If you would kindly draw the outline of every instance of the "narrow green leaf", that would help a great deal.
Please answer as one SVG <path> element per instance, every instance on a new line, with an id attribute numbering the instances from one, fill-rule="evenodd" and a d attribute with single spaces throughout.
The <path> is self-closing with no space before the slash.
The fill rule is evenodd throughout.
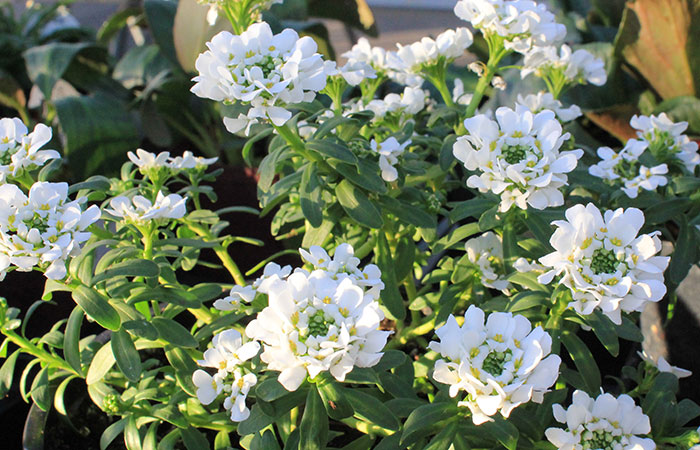
<path id="1" fill-rule="evenodd" d="M 451 222 L 454 223 L 469 217 L 478 218 L 486 211 L 494 206 L 495 202 L 492 200 L 480 197 L 477 197 L 472 199 L 456 204 L 450 212 L 449 217 Z"/>
<path id="2" fill-rule="evenodd" d="M 569 331 L 562 331 L 561 340 L 569 353 L 577 369 L 581 375 L 586 386 L 586 390 L 589 394 L 594 396 L 598 394 L 601 383 L 601 375 L 595 360 L 592 354 L 584 342 L 575 334 Z"/>
<path id="3" fill-rule="evenodd" d="M 358 164 L 358 160 L 354 153 L 348 148 L 336 142 L 327 139 L 325 140 L 313 140 L 306 142 L 306 148 L 314 151 L 325 157 L 334 159 L 354 165 Z"/>
<path id="4" fill-rule="evenodd" d="M 10 390 L 14 376 L 14 371 L 17 360 L 21 350 L 16 350 L 7 358 L 0 368 L 0 398 L 4 398 Z"/>
<path id="5" fill-rule="evenodd" d="M 111 347 L 118 367 L 121 371 L 130 381 L 135 382 L 139 380 L 142 369 L 141 360 L 130 335 L 122 329 L 113 333 L 111 337 Z"/>
<path id="6" fill-rule="evenodd" d="M 454 416 L 458 413 L 456 404 L 449 402 L 442 402 L 438 403 L 434 403 L 422 406 L 416 409 L 410 414 L 405 422 L 400 442 L 401 446 L 408 446 L 416 442 L 420 437 L 425 429 L 434 425 L 438 422 Z"/>
<path id="7" fill-rule="evenodd" d="M 300 433 L 299 450 L 321 450 L 326 448 L 328 432 L 328 417 L 320 396 L 314 384 L 308 392 L 300 427 Z"/>
<path id="8" fill-rule="evenodd" d="M 436 219 L 433 215 L 429 214 L 425 211 L 409 203 L 387 196 L 381 196 L 378 200 L 380 206 L 391 213 L 398 218 L 407 223 L 422 228 L 434 228 L 437 226 Z"/>
<path id="9" fill-rule="evenodd" d="M 384 224 L 380 213 L 376 207 L 362 191 L 346 180 L 342 180 L 336 187 L 335 191 L 340 204 L 349 216 L 354 220 L 361 224 L 371 228 L 379 228 Z"/>
<path id="10" fill-rule="evenodd" d="M 110 268 L 101 273 L 95 275 L 92 280 L 92 284 L 95 285 L 100 282 L 114 278 L 141 276 L 146 277 L 155 277 L 159 275 L 160 271 L 158 264 L 150 260 L 136 259 L 131 259 L 111 266 Z"/>
<path id="11" fill-rule="evenodd" d="M 82 376 L 82 369 L 79 345 L 81 328 L 84 315 L 83 310 L 79 307 L 75 307 L 70 315 L 67 323 L 65 329 L 63 348 L 65 361 L 66 360 L 76 372 Z"/>
<path id="12" fill-rule="evenodd" d="M 594 309 L 594 313 L 584 317 L 586 321 L 593 330 L 600 341 L 612 356 L 618 356 L 619 352 L 619 342 L 615 324 L 602 312 L 598 309 Z"/>
<path id="13" fill-rule="evenodd" d="M 518 450 L 519 433 L 517 428 L 508 421 L 499 416 L 495 416 L 493 421 L 487 422 L 480 426 L 487 434 L 495 438 L 508 450 Z"/>
<path id="14" fill-rule="evenodd" d="M 380 298 L 381 303 L 385 306 L 391 315 L 397 320 L 403 320 L 406 315 L 406 311 L 403 299 L 399 291 L 393 268 L 394 262 L 386 236 L 380 232 L 377 236 L 377 264 L 382 273 L 382 280 L 384 281 L 385 287 Z"/>
<path id="15" fill-rule="evenodd" d="M 645 225 L 653 225 L 667 222 L 670 219 L 684 216 L 685 211 L 692 205 L 692 201 L 687 198 L 673 198 L 652 205 L 644 211 Z"/>
<path id="16" fill-rule="evenodd" d="M 142 450 L 141 438 L 136 421 L 136 417 L 134 414 L 130 414 L 128 417 L 125 429 L 124 430 L 124 442 L 126 446 L 127 450 Z"/>
<path id="17" fill-rule="evenodd" d="M 203 433 L 192 427 L 184 429 L 179 430 L 185 445 L 188 450 L 198 450 L 210 448 L 209 443 Z"/>
<path id="18" fill-rule="evenodd" d="M 52 398 L 51 395 L 49 383 L 49 368 L 45 367 L 35 376 L 31 388 L 31 397 L 35 404 L 43 411 L 48 411 L 50 407 Z"/>
<path id="19" fill-rule="evenodd" d="M 75 375 L 70 375 L 63 380 L 58 386 L 54 395 L 54 407 L 57 412 L 65 416 L 69 415 L 68 414 L 67 409 L 65 405 L 65 392 L 69 383 L 73 380 L 77 378 Z"/>
<path id="20" fill-rule="evenodd" d="M 106 374 L 116 362 L 110 344 L 105 344 L 96 352 L 89 366 L 86 378 L 86 383 L 89 385 L 95 383 L 100 382 Z"/>
<path id="21" fill-rule="evenodd" d="M 458 137 L 454 134 L 450 134 L 444 141 L 440 151 L 439 162 L 440 167 L 444 172 L 448 171 L 455 160 L 453 153 L 453 147 Z"/>
<path id="22" fill-rule="evenodd" d="M 225 431 L 221 431 L 216 434 L 214 445 L 214 450 L 228 450 L 232 445 L 230 440 L 229 433 Z"/>
<path id="23" fill-rule="evenodd" d="M 192 375 L 198 367 L 194 360 L 189 354 L 179 347 L 172 347 L 168 346 L 165 350 L 166 357 L 171 366 L 175 369 L 177 382 L 184 391 L 193 396 L 196 396 L 196 388 L 192 381 Z"/>
<path id="24" fill-rule="evenodd" d="M 677 217 L 680 227 L 679 234 L 674 246 L 674 252 L 672 255 L 667 272 L 666 278 L 672 287 L 676 287 L 684 280 L 693 264 L 697 262 L 698 249 L 694 231 L 689 224 L 685 216 L 681 215 Z"/>
<path id="25" fill-rule="evenodd" d="M 162 339 L 172 344 L 180 347 L 193 348 L 197 347 L 198 343 L 194 338 L 191 333 L 180 324 L 170 319 L 162 317 L 154 317 L 152 320 L 152 324 L 154 325 Z"/>
<path id="26" fill-rule="evenodd" d="M 101 435 L 99 443 L 101 450 L 106 450 L 109 446 L 123 431 L 127 423 L 127 419 L 120 419 L 109 426 L 105 429 Z"/>
<path id="27" fill-rule="evenodd" d="M 458 423 L 455 419 L 455 421 L 450 421 L 428 444 L 423 450 L 448 450 L 452 444 L 453 441 L 458 430 Z"/>
<path id="28" fill-rule="evenodd" d="M 72 292 L 72 297 L 85 313 L 103 327 L 113 331 L 119 330 L 121 322 L 118 312 L 109 303 L 106 298 L 96 291 L 85 286 L 79 286 Z"/>
<path id="29" fill-rule="evenodd" d="M 256 385 L 255 391 L 257 397 L 267 402 L 271 402 L 280 398 L 290 393 L 280 384 L 276 378 L 269 378 Z"/>
<path id="30" fill-rule="evenodd" d="M 321 194 L 322 191 L 320 181 L 316 173 L 316 165 L 310 162 L 303 171 L 302 175 L 301 184 L 299 190 L 301 208 L 305 217 L 314 228 L 321 226 L 323 220 L 323 216 Z"/>
<path id="31" fill-rule="evenodd" d="M 337 420 L 343 419 L 353 415 L 353 410 L 344 393 L 345 390 L 340 383 L 329 377 L 325 377 L 317 383 L 318 392 L 322 400 L 328 416 Z"/>
<path id="32" fill-rule="evenodd" d="M 378 165 L 375 161 L 366 159 L 361 159 L 358 163 L 357 167 L 349 164 L 331 160 L 328 161 L 331 166 L 346 179 L 356 185 L 371 192 L 383 194 L 387 192 L 386 184 L 379 174 L 380 170 Z"/>
<path id="33" fill-rule="evenodd" d="M 91 43 L 86 42 L 74 43 L 53 42 L 45 45 L 37 46 L 32 47 L 24 53 L 24 57 L 28 74 L 33 83 L 37 85 L 47 99 L 51 99 L 54 85 L 63 75 L 73 60 L 80 52 L 89 48 L 97 48 Z"/>
<path id="34" fill-rule="evenodd" d="M 262 434 L 256 434 L 250 444 L 250 450 L 280 450 L 277 440 L 271 430 L 267 429 Z"/>

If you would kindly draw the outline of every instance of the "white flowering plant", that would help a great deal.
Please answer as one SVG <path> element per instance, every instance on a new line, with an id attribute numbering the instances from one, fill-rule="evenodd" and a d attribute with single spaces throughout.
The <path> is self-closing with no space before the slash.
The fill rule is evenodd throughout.
<path id="1" fill-rule="evenodd" d="M 210 23 L 223 13 L 232 29 L 215 34 L 195 62 L 191 93 L 212 103 L 228 133 L 245 142 L 240 157 L 255 169 L 258 210 L 221 195 L 221 161 L 189 152 L 133 150 L 124 155 L 119 177 L 94 176 L 76 184 L 59 183 L 63 161 L 58 151 L 41 149 L 52 137 L 49 125 L 37 125 L 33 132 L 18 118 L 0 119 L 0 274 L 10 283 L 35 270 L 45 282 L 43 298 L 23 313 L 11 297 L 1 303 L 0 394 L 17 384 L 21 395 L 39 410 L 69 416 L 69 386 L 82 389 L 111 423 L 95 433 L 104 449 L 122 436 L 127 448 L 362 449 L 686 449 L 700 442 L 696 422 L 700 409 L 680 388 L 693 374 L 650 347 L 639 322 L 642 312 L 657 309 L 672 318 L 681 283 L 700 258 L 700 182 L 694 124 L 663 114 L 636 114 L 629 122 L 633 135 L 618 142 L 591 126 L 601 114 L 570 101 L 583 91 L 593 96 L 614 72 L 614 59 L 572 44 L 567 28 L 545 4 L 528 0 L 458 0 L 454 12 L 464 25 L 392 50 L 375 47 L 363 37 L 336 63 L 312 37 L 281 25 L 263 13 L 274 1 L 226 0 L 206 3 Z M 35 308 L 50 301 L 71 305 L 71 313 L 42 337 L 27 336 L 26 326 Z M 283 250 L 229 231 L 246 214 L 257 227 L 265 222 Z M 18 383 L 13 383 L 24 354 L 29 357 Z M 478 59 L 465 67 L 459 62 L 468 53 Z M 238 264 L 251 254 L 256 261 L 250 268 Z"/>

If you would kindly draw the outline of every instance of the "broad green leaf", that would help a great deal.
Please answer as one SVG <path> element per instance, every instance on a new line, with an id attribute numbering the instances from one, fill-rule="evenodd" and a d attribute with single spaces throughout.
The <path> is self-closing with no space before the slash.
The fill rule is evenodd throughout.
<path id="1" fill-rule="evenodd" d="M 350 218 L 365 226 L 372 228 L 379 228 L 384 224 L 380 213 L 372 202 L 368 198 L 365 193 L 346 180 L 342 180 L 335 188 L 335 192 L 339 202 Z"/>
<path id="2" fill-rule="evenodd" d="M 433 247 L 433 253 L 439 253 L 443 251 L 452 249 L 461 244 L 463 245 L 466 239 L 480 232 L 478 224 L 474 223 L 470 223 L 454 229 L 438 240 Z"/>
<path id="3" fill-rule="evenodd" d="M 97 173 L 105 174 L 116 173 L 116 168 L 123 163 L 124 154 L 139 146 L 140 138 L 136 126 L 125 102 L 105 94 L 97 94 L 88 96 L 65 97 L 55 102 L 57 117 L 66 139 L 64 153 L 69 158 L 72 170 L 85 176 Z"/>
<path id="4" fill-rule="evenodd" d="M 116 65 L 113 71 L 112 77 L 116 80 L 122 83 L 125 88 L 130 89 L 146 86 L 152 80 L 164 72 L 169 72 L 172 66 L 170 62 L 166 59 L 155 45 L 144 45 L 135 47 L 128 51 L 119 61 Z"/>
<path id="5" fill-rule="evenodd" d="M 698 245 L 694 231 L 688 223 L 685 216 L 679 214 L 678 219 L 680 224 L 679 234 L 674 246 L 674 253 L 672 254 L 669 266 L 666 272 L 666 278 L 669 284 L 674 287 L 677 286 L 684 280 L 693 264 L 697 262 L 698 251 L 697 246 Z"/>
<path id="6" fill-rule="evenodd" d="M 494 438 L 509 450 L 517 450 L 518 448 L 519 433 L 516 427 L 508 421 L 499 416 L 495 416 L 493 421 L 487 422 L 480 426 L 487 434 Z"/>
<path id="7" fill-rule="evenodd" d="M 38 86 L 47 99 L 51 99 L 53 87 L 56 83 L 63 75 L 75 57 L 81 52 L 89 48 L 96 48 L 94 44 L 87 42 L 75 43 L 53 42 L 45 45 L 32 47 L 24 53 L 24 57 L 28 75 L 34 84 Z"/>
<path id="8" fill-rule="evenodd" d="M 300 426 L 300 433 L 299 450 L 321 450 L 326 448 L 328 432 L 328 418 L 327 414 L 315 385 L 313 385 L 309 391 L 306 400 Z"/>
<path id="9" fill-rule="evenodd" d="M 255 391 L 257 397 L 267 402 L 271 402 L 280 398 L 290 393 L 280 384 L 276 378 L 269 378 L 256 385 Z"/>
<path id="10" fill-rule="evenodd" d="M 6 359 L 0 368 L 0 397 L 4 398 L 9 391 L 11 387 L 14 376 L 14 372 L 17 359 L 20 353 L 20 350 L 16 350 Z"/>
<path id="11" fill-rule="evenodd" d="M 383 428 L 394 431 L 398 430 L 400 426 L 398 420 L 392 411 L 387 408 L 383 401 L 381 401 L 372 395 L 366 393 L 359 389 L 346 389 L 345 394 L 354 411 L 355 415 Z"/>
<path id="12" fill-rule="evenodd" d="M 185 347 L 194 348 L 198 346 L 198 342 L 194 338 L 191 333 L 180 324 L 173 320 L 162 317 L 154 317 L 151 322 L 157 330 L 161 338 L 171 344 L 181 347 Z"/>
<path id="13" fill-rule="evenodd" d="M 267 429 L 262 434 L 256 434 L 250 444 L 250 450 L 280 450 L 280 448 L 276 438 L 271 430 Z"/>
<path id="14" fill-rule="evenodd" d="M 671 219 L 682 215 L 693 203 L 687 198 L 675 198 L 656 203 L 652 205 L 644 211 L 645 225 L 650 225 L 664 223 Z"/>
<path id="15" fill-rule="evenodd" d="M 92 280 L 93 286 L 100 282 L 114 278 L 131 277 L 139 276 L 148 277 L 155 277 L 159 275 L 160 271 L 158 264 L 150 260 L 138 259 L 133 259 L 131 260 L 123 261 L 112 266 L 103 272 L 95 275 Z"/>
<path id="16" fill-rule="evenodd" d="M 330 377 L 325 377 L 317 383 L 318 392 L 324 405 L 328 416 L 336 420 L 338 420 L 349 417 L 353 415 L 353 411 L 352 407 L 344 394 L 345 390 L 342 385 Z"/>
<path id="17" fill-rule="evenodd" d="M 661 372 L 657 375 L 649 392 L 644 399 L 641 406 L 650 419 L 653 436 L 667 436 L 672 432 L 678 417 L 678 411 L 675 400 L 675 393 L 678 392 L 678 379 L 674 374 Z"/>
<path id="18" fill-rule="evenodd" d="M 350 164 L 329 160 L 329 164 L 339 173 L 349 181 L 357 186 L 365 189 L 371 192 L 379 193 L 383 193 L 387 192 L 386 182 L 379 176 L 379 168 L 376 162 L 365 159 L 360 159 L 357 167 Z"/>
<path id="19" fill-rule="evenodd" d="M 457 135 L 451 134 L 445 140 L 442 145 L 439 158 L 439 162 L 440 168 L 444 171 L 448 171 L 455 160 L 453 153 L 453 147 L 457 139 Z"/>
<path id="20" fill-rule="evenodd" d="M 616 357 L 619 353 L 619 346 L 618 337 L 615 324 L 603 313 L 599 309 L 595 309 L 593 313 L 585 317 L 586 321 L 593 330 L 600 341 L 612 356 Z"/>
<path id="21" fill-rule="evenodd" d="M 83 286 L 79 286 L 73 291 L 72 296 L 76 302 L 86 314 L 97 322 L 103 327 L 113 331 L 119 330 L 121 322 L 119 315 L 115 309 L 111 306 L 106 298 L 96 291 L 90 288 Z"/>
<path id="22" fill-rule="evenodd" d="M 174 22 L 177 10 L 178 2 L 171 0 L 144 0 L 144 12 L 152 35 L 156 43 L 163 54 L 166 57 L 178 68 L 179 64 L 177 57 L 173 40 L 173 32 Z"/>
<path id="23" fill-rule="evenodd" d="M 197 450 L 206 449 L 210 448 L 209 443 L 207 439 L 204 434 L 195 428 L 189 427 L 190 428 L 181 429 L 180 432 L 181 436 L 186 448 L 189 450 Z"/>
<path id="24" fill-rule="evenodd" d="M 231 447 L 231 443 L 228 431 L 221 431 L 216 434 L 214 445 L 214 450 L 227 450 Z"/>
<path id="25" fill-rule="evenodd" d="M 111 347 L 118 367 L 121 371 L 130 381 L 135 382 L 139 380 L 142 371 L 141 360 L 130 335 L 122 329 L 113 333 L 111 337 Z"/>
<path id="26" fill-rule="evenodd" d="M 561 335 L 561 340 L 569 353 L 577 369 L 581 375 L 585 384 L 587 392 L 591 395 L 596 396 L 601 385 L 601 375 L 595 360 L 592 354 L 584 342 L 575 334 L 569 331 L 563 331 Z"/>
<path id="27" fill-rule="evenodd" d="M 79 344 L 80 338 L 80 334 L 84 313 L 80 307 L 75 307 L 70 315 L 65 329 L 63 346 L 64 356 L 65 359 L 77 373 L 82 376 L 82 371 Z"/>
<path id="28" fill-rule="evenodd" d="M 493 200 L 480 197 L 478 197 L 456 204 L 450 212 L 449 217 L 451 222 L 455 223 L 461 220 L 469 217 L 478 218 L 486 211 L 492 208 L 495 203 Z"/>
<path id="29" fill-rule="evenodd" d="M 452 444 L 456 434 L 458 430 L 458 421 L 455 420 L 450 422 L 434 437 L 430 441 L 424 450 L 448 450 Z"/>
<path id="30" fill-rule="evenodd" d="M 347 147 L 331 140 L 326 139 L 324 140 L 313 140 L 306 142 L 306 148 L 318 153 L 327 158 L 332 158 L 349 164 L 356 165 L 358 160 L 354 153 Z"/>
<path id="31" fill-rule="evenodd" d="M 407 223 L 422 228 L 434 228 L 437 226 L 436 219 L 433 215 L 429 214 L 425 211 L 409 203 L 387 196 L 381 196 L 379 199 L 379 205 L 383 208 L 391 213 L 398 218 Z"/>

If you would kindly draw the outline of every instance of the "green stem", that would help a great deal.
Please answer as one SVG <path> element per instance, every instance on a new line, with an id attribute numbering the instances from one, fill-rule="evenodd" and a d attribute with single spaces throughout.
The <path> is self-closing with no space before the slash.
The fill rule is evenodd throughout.
<path id="1" fill-rule="evenodd" d="M 1 92 L 0 93 L 0 102 L 16 110 L 24 124 L 29 128 L 31 124 L 31 120 L 25 107 L 18 101 L 12 97 Z"/>
<path id="2" fill-rule="evenodd" d="M 341 422 L 365 434 L 372 436 L 378 435 L 383 436 L 389 436 L 395 433 L 392 431 L 370 423 L 362 421 L 353 417 L 349 417 L 341 420 Z"/>
<path id="3" fill-rule="evenodd" d="M 244 276 L 236 264 L 228 253 L 227 248 L 221 245 L 219 245 L 212 249 L 219 258 L 221 262 L 233 278 L 236 284 L 243 286 L 246 284 Z M 212 240 L 216 239 L 211 231 L 199 225 L 192 223 L 188 223 L 190 229 L 200 236 L 205 238 L 207 240 Z"/>
<path id="4" fill-rule="evenodd" d="M 296 132 L 295 132 L 286 124 L 279 126 L 273 124 L 273 126 L 280 136 L 282 136 L 292 149 L 299 154 L 304 157 L 311 159 L 311 157 L 305 146 L 303 142 Z"/>
<path id="5" fill-rule="evenodd" d="M 446 83 L 444 70 L 438 70 L 434 76 L 430 75 L 427 77 L 429 82 L 433 84 L 440 94 L 445 104 L 449 107 L 453 107 L 455 104 L 452 97 L 451 93 Z"/>
<path id="6" fill-rule="evenodd" d="M 69 364 L 62 359 L 36 346 L 25 338 L 9 330 L 2 330 L 2 333 L 12 342 L 26 352 L 36 357 L 49 366 L 56 367 L 74 374 L 80 377 L 84 376 L 80 373 L 76 372 Z"/>
<path id="7" fill-rule="evenodd" d="M 473 117 L 484 95 L 486 90 L 490 84 L 498 69 L 498 65 L 503 58 L 510 52 L 504 47 L 502 42 L 498 43 L 492 43 L 490 37 L 486 37 L 489 44 L 489 59 L 485 68 L 483 76 L 478 81 L 474 94 L 466 112 L 466 118 Z"/>

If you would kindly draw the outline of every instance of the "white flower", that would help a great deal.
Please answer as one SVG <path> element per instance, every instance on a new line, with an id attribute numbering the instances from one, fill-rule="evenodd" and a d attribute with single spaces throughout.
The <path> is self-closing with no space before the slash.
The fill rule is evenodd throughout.
<path id="1" fill-rule="evenodd" d="M 571 290 L 573 301 L 568 305 L 581 315 L 590 315 L 597 307 L 616 324 L 621 324 L 621 312 L 642 311 L 647 302 L 657 302 L 666 294 L 666 288 L 663 278 L 663 273 L 669 262 L 669 257 L 655 256 L 662 248 L 657 232 L 636 236 L 644 223 L 644 214 L 637 208 L 609 210 L 602 215 L 596 206 L 589 202 L 588 206 L 577 204 L 566 211 L 566 220 L 553 222 L 557 227 L 549 242 L 556 251 L 540 258 L 540 263 L 551 269 L 537 278 L 543 284 L 549 284 L 555 276 L 562 275 L 560 282 Z"/>
<path id="2" fill-rule="evenodd" d="M 500 76 L 494 76 L 491 81 L 492 86 L 496 89 L 503 91 L 507 88 L 507 84 L 504 79 Z"/>
<path id="3" fill-rule="evenodd" d="M 398 157 L 404 153 L 406 147 L 411 144 L 410 140 L 400 144 L 395 137 L 390 137 L 380 143 L 373 138 L 370 143 L 372 151 L 373 151 L 379 154 L 379 164 L 381 171 L 381 175 L 384 180 L 388 182 L 394 182 L 398 177 L 398 170 L 394 167 L 398 162 Z"/>
<path id="4" fill-rule="evenodd" d="M 254 282 L 252 287 L 258 292 L 266 294 L 268 293 L 268 286 L 276 279 L 286 279 L 290 274 L 292 269 L 289 265 L 282 267 L 274 262 L 270 262 L 264 267 L 263 275 Z"/>
<path id="5" fill-rule="evenodd" d="M 209 158 L 197 157 L 190 151 L 185 151 L 182 156 L 179 156 L 169 159 L 169 167 L 174 170 L 187 170 L 204 168 L 215 163 L 218 159 L 218 157 Z"/>
<path id="6" fill-rule="evenodd" d="M 425 109 L 429 96 L 423 89 L 406 86 L 401 94 L 392 93 L 388 94 L 382 99 L 376 99 L 371 101 L 366 105 L 357 105 L 357 110 L 368 110 L 374 113 L 373 122 L 377 122 L 387 118 L 393 117 L 398 119 L 398 124 L 403 124 L 404 122 L 413 118 L 413 116 Z"/>
<path id="7" fill-rule="evenodd" d="M 37 124 L 34 130 L 30 133 L 22 121 L 18 118 L 1 118 L 0 123 L 0 183 L 6 182 L 8 176 L 19 177 L 26 170 L 33 170 L 39 168 L 51 159 L 60 159 L 59 153 L 54 150 L 39 150 L 52 139 L 52 129 L 42 124 Z"/>
<path id="8" fill-rule="evenodd" d="M 473 94 L 465 93 L 463 80 L 456 78 L 454 82 L 454 87 L 452 92 L 452 96 L 453 100 L 456 104 L 465 105 L 469 105 L 472 99 Z"/>
<path id="9" fill-rule="evenodd" d="M 152 220 L 161 219 L 181 219 L 186 213 L 186 199 L 177 194 L 170 194 L 166 196 L 159 190 L 155 202 L 152 202 L 146 198 L 140 195 L 136 195 L 132 199 L 122 196 L 113 197 L 110 201 L 110 209 L 105 208 L 105 211 L 114 216 L 119 217 L 138 224 L 142 224 Z"/>
<path id="10" fill-rule="evenodd" d="M 477 425 L 493 419 L 489 418 L 499 412 L 507 418 L 515 407 L 530 401 L 541 403 L 544 395 L 557 380 L 561 361 L 558 355 L 550 354 L 552 339 L 541 327 L 532 328 L 528 319 L 523 316 L 502 312 L 491 313 L 484 324 L 485 313 L 473 304 L 464 315 L 464 324 L 460 327 L 454 317 L 450 315 L 445 325 L 435 330 L 440 342 L 432 341 L 428 346 L 445 358 L 436 360 L 433 377 L 436 381 L 449 385 L 449 396 L 456 397 L 462 390 L 467 395 L 458 404 L 471 410 L 473 423 Z"/>
<path id="11" fill-rule="evenodd" d="M 365 61 L 350 61 L 343 66 L 339 68 L 339 73 L 350 86 L 356 86 L 363 82 L 366 79 L 373 79 L 377 78 L 377 74 L 374 68 Z"/>
<path id="12" fill-rule="evenodd" d="M 141 149 L 137 149 L 135 154 L 130 151 L 127 154 L 129 160 L 143 172 L 154 169 L 156 170 L 162 168 L 170 168 L 170 160 L 171 160 L 169 152 L 162 152 L 156 155 L 156 154 Z"/>
<path id="13" fill-rule="evenodd" d="M 505 107 L 497 108 L 495 121 L 482 114 L 465 120 L 464 124 L 469 134 L 458 139 L 453 148 L 454 155 L 469 170 L 482 172 L 470 176 L 466 184 L 483 192 L 491 191 L 501 196 L 500 212 L 508 211 L 514 203 L 521 209 L 526 209 L 528 204 L 536 209 L 562 205 L 564 201 L 563 193 L 558 189 L 568 184 L 566 173 L 573 171 L 583 153 L 581 149 L 559 152 L 560 147 L 570 137 L 569 133 L 562 134 L 561 124 L 556 120 L 554 112 L 547 110 L 534 114 L 525 106 L 517 105 L 515 110 Z"/>
<path id="14" fill-rule="evenodd" d="M 479 267 L 480 277 L 481 284 L 486 287 L 500 290 L 507 294 L 510 284 L 505 277 L 505 271 L 504 267 L 502 238 L 498 235 L 492 232 L 487 232 L 478 237 L 470 239 L 465 243 L 465 249 L 469 260 Z"/>
<path id="15" fill-rule="evenodd" d="M 295 391 L 301 384 L 307 375 L 313 378 L 321 372 L 327 371 L 341 382 L 354 366 L 373 367 L 382 356 L 382 350 L 390 332 L 379 330 L 379 325 L 384 316 L 373 295 L 355 280 L 358 275 L 363 278 L 362 272 L 358 269 L 350 246 L 346 244 L 344 249 L 338 248 L 332 259 L 315 247 L 304 253 L 304 257 L 318 267 L 313 273 L 298 269 L 284 280 L 279 278 L 274 279 L 268 288 L 269 303 L 245 329 L 248 337 L 262 342 L 264 350 L 260 357 L 268 369 L 280 371 L 278 380 L 288 391 Z"/>
<path id="16" fill-rule="evenodd" d="M 200 368 L 193 373 L 193 382 L 197 387 L 197 397 L 202 404 L 207 405 L 211 403 L 223 392 L 227 394 L 223 407 L 231 412 L 231 421 L 239 422 L 244 420 L 248 417 L 250 412 L 245 403 L 248 392 L 258 382 L 255 374 L 250 372 L 246 363 L 258 354 L 260 347 L 259 343 L 254 341 L 244 343 L 241 333 L 234 329 L 228 329 L 214 336 L 212 342 L 213 346 L 205 351 L 202 360 L 197 361 L 200 366 L 213 368 L 218 371 L 213 376 Z"/>
<path id="17" fill-rule="evenodd" d="M 633 116 L 629 124 L 637 130 L 639 138 L 647 143 L 652 154 L 660 160 L 665 162 L 667 158 L 675 157 L 682 163 L 689 172 L 693 173 L 697 165 L 700 164 L 700 154 L 698 154 L 698 143 L 691 141 L 686 135 L 682 134 L 688 126 L 688 122 L 683 122 L 673 123 L 665 113 L 662 113 L 658 116 Z"/>
<path id="18" fill-rule="evenodd" d="M 229 296 L 225 297 L 226 298 L 216 300 L 213 305 L 216 309 L 223 311 L 237 311 L 241 305 L 241 301 L 248 303 L 252 302 L 256 294 L 256 290 L 251 286 L 241 286 L 235 285 L 231 290 Z"/>
<path id="19" fill-rule="evenodd" d="M 269 25 L 265 22 L 253 24 L 239 36 L 224 31 L 216 35 L 207 44 L 208 50 L 197 57 L 196 65 L 199 75 L 193 79 L 196 83 L 191 90 L 198 96 L 228 103 L 240 102 L 251 106 L 247 114 L 241 114 L 236 118 L 225 117 L 224 122 L 229 132 L 235 133 L 245 129 L 247 135 L 251 125 L 260 119 L 271 122 L 277 126 L 284 125 L 291 117 L 291 112 L 286 107 L 297 103 L 313 101 L 317 92 L 321 91 L 326 85 L 328 74 L 335 72 L 335 62 L 325 62 L 317 50 L 317 45 L 311 37 L 300 37 L 293 29 L 286 29 L 274 36 Z"/>
<path id="20" fill-rule="evenodd" d="M 372 47 L 368 40 L 362 36 L 350 50 L 341 55 L 348 60 L 348 64 L 352 64 L 356 62 L 363 62 L 370 65 L 378 74 L 385 74 L 391 70 L 387 58 L 387 51 L 380 47 Z"/>
<path id="21" fill-rule="evenodd" d="M 562 122 L 569 122 L 583 115 L 581 109 L 576 105 L 572 105 L 568 108 L 564 108 L 562 103 L 554 98 L 552 94 L 548 92 L 540 92 L 537 94 L 531 94 L 524 97 L 519 93 L 517 97 L 517 104 L 524 105 L 534 114 L 538 113 L 546 109 L 554 111 L 558 119 Z"/>
<path id="22" fill-rule="evenodd" d="M 636 198 L 640 188 L 651 191 L 667 184 L 667 179 L 664 175 L 669 172 L 666 164 L 662 164 L 649 168 L 639 163 L 639 157 L 648 148 L 648 143 L 642 140 L 630 139 L 619 153 L 608 147 L 602 147 L 597 150 L 597 154 L 602 160 L 596 164 L 591 166 L 588 170 L 591 175 L 604 179 L 610 184 L 619 185 L 628 197 Z"/>
<path id="23" fill-rule="evenodd" d="M 416 74 L 421 72 L 430 66 L 440 65 L 444 65 L 449 63 L 463 54 L 466 49 L 473 43 L 473 37 L 470 31 L 466 28 L 459 28 L 455 29 L 449 29 L 442 33 L 434 40 L 429 37 L 425 37 L 418 41 L 406 46 L 398 45 L 398 50 L 396 53 L 396 58 L 393 59 L 394 69 L 398 71 L 403 71 Z"/>
<path id="24" fill-rule="evenodd" d="M 659 356 L 657 360 L 653 360 L 655 359 L 644 351 L 638 353 L 643 360 L 657 368 L 661 372 L 671 373 L 678 378 L 683 378 L 688 377 L 692 375 L 692 371 L 687 370 L 679 367 L 673 366 L 662 356 Z"/>
<path id="25" fill-rule="evenodd" d="M 615 397 L 607 393 L 602 393 L 594 400 L 585 392 L 578 390 L 574 392 L 572 404 L 565 410 L 560 404 L 553 405 L 554 416 L 557 421 L 566 425 L 568 429 L 554 428 L 548 428 L 545 432 L 546 438 L 560 450 L 604 449 L 631 450 L 654 450 L 657 446 L 652 439 L 637 436 L 648 434 L 651 430 L 649 419 L 631 397 L 625 394 Z"/>
<path id="26" fill-rule="evenodd" d="M 588 83 L 598 86 L 604 85 L 608 79 L 603 61 L 584 49 L 573 50 L 567 45 L 563 43 L 559 48 L 552 46 L 534 48 L 525 55 L 523 68 L 521 70 L 521 77 L 524 78 L 533 73 L 539 77 L 551 76 L 555 73 L 569 84 L 583 84 Z"/>
<path id="27" fill-rule="evenodd" d="M 99 219 L 100 209 L 94 205 L 83 211 L 82 200 L 69 201 L 68 196 L 68 184 L 62 183 L 35 182 L 32 186 L 27 197 L 17 186 L 10 184 L 0 185 L 0 279 L 4 277 L 8 267 L 15 266 L 18 271 L 30 271 L 35 265 L 44 270 L 46 278 L 58 280 L 66 277 L 66 258 L 80 254 L 80 245 L 90 237 L 91 233 L 85 231 L 90 225 Z"/>
<path id="28" fill-rule="evenodd" d="M 566 29 L 563 25 L 556 23 L 554 15 L 548 11 L 545 5 L 531 0 L 461 0 L 455 5 L 454 12 L 460 18 L 469 22 L 486 36 L 497 35 L 504 39 L 505 48 L 524 54 L 534 46 L 540 46 L 553 45 L 563 40 L 566 34 Z"/>

